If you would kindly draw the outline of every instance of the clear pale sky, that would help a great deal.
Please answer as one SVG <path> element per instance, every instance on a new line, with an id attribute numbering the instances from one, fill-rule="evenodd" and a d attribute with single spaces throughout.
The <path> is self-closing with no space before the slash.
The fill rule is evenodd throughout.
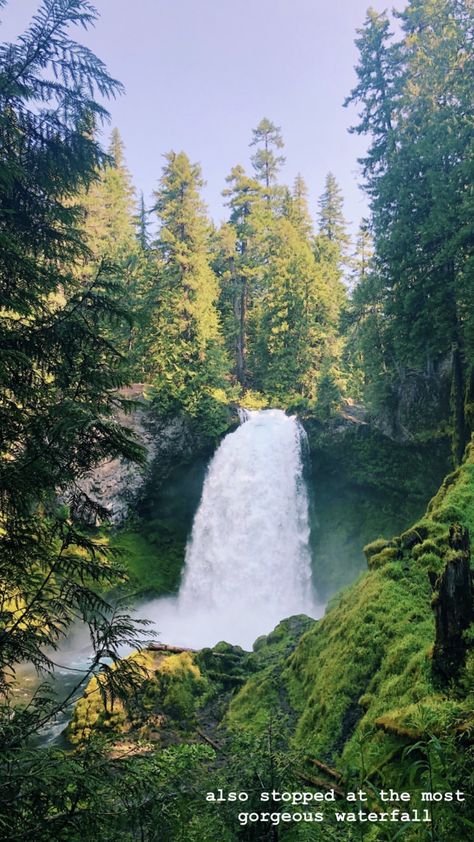
<path id="1" fill-rule="evenodd" d="M 105 61 L 110 72 L 125 85 L 126 94 L 109 105 L 113 125 L 117 125 L 125 142 L 127 162 L 136 186 L 148 199 L 159 178 L 164 151 L 184 149 L 193 161 L 200 161 L 207 184 L 203 196 L 216 223 L 227 216 L 221 195 L 227 173 L 237 162 L 249 166 L 251 130 L 264 115 L 282 127 L 287 161 L 281 179 L 289 184 L 300 171 L 309 186 L 311 210 L 315 215 L 318 195 L 322 192 L 325 174 L 332 169 L 344 192 L 346 218 L 356 226 L 366 211 L 366 200 L 357 185 L 360 180 L 357 158 L 365 151 L 365 140 L 346 131 L 355 118 L 354 111 L 342 108 L 342 102 L 354 84 L 357 53 L 354 43 L 357 28 L 362 25 L 370 0 L 94 0 L 101 17 L 95 29 L 85 34 L 78 29 L 74 36 L 86 43 Z M 12 40 L 24 28 L 40 0 L 10 0 L 2 13 L 1 40 Z M 372 0 L 371 5 L 379 12 L 388 6 L 385 0 Z M 396 8 L 403 8 L 403 0 L 397 0 Z"/>

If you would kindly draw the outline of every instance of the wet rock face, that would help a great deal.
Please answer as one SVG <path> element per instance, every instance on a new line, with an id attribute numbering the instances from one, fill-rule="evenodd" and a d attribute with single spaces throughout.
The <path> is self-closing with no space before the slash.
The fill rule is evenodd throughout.
<path id="1" fill-rule="evenodd" d="M 87 521 L 93 519 L 87 513 L 87 500 L 101 507 L 107 514 L 108 519 L 115 524 L 122 522 L 128 515 L 130 505 L 137 495 L 143 483 L 147 469 L 137 465 L 117 458 L 103 461 L 100 465 L 78 484 L 82 494 L 83 506 L 81 511 L 81 498 L 77 499 L 74 506 L 76 515 Z M 130 415 L 117 418 L 120 424 L 132 430 L 136 435 L 139 442 L 145 447 L 147 467 L 154 458 L 156 450 L 156 443 L 147 423 L 147 409 L 139 409 Z"/>
<path id="2" fill-rule="evenodd" d="M 140 406 L 130 414 L 118 413 L 117 420 L 120 424 L 134 432 L 139 443 L 144 446 L 146 454 L 146 462 L 143 467 L 121 459 L 105 460 L 76 486 L 65 498 L 78 518 L 88 523 L 95 523 L 105 517 L 112 523 L 117 525 L 124 521 L 140 496 L 147 481 L 152 473 L 164 479 L 178 459 L 190 457 L 200 447 L 186 418 L 179 416 L 165 419 L 158 417 L 151 404 L 143 399 L 142 393 L 136 385 L 128 389 L 126 396 L 139 401 Z"/>
<path id="3" fill-rule="evenodd" d="M 436 365 L 428 365 L 424 371 L 405 370 L 400 366 L 397 382 L 393 385 L 391 396 L 384 407 L 379 409 L 372 422 L 384 434 L 395 441 L 408 442 L 414 440 L 420 432 L 436 432 L 442 423 L 449 419 L 450 394 L 452 373 L 452 359 L 450 355 Z"/>
<path id="4" fill-rule="evenodd" d="M 433 654 L 433 670 L 438 679 L 446 682 L 455 677 L 464 661 L 466 646 L 462 635 L 474 618 L 473 611 L 473 592 L 470 565 L 470 545 L 468 531 L 457 523 L 450 527 L 449 543 L 451 550 L 451 557 L 448 561 L 444 571 L 434 584 L 435 590 L 433 605 L 435 614 L 436 636 Z"/>

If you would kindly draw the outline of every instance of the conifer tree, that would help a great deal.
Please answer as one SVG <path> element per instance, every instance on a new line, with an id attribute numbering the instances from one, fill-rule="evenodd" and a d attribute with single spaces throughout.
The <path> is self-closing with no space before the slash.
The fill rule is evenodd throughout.
<path id="1" fill-rule="evenodd" d="M 129 313 L 128 323 L 116 324 L 111 328 L 110 337 L 127 359 L 130 375 L 135 376 L 140 349 L 134 347 L 138 333 L 136 324 L 145 286 L 144 269 L 144 255 L 137 238 L 136 198 L 131 176 L 126 164 L 124 146 L 118 128 L 113 128 L 105 164 L 98 172 L 97 177 L 79 199 L 85 211 L 84 231 L 91 254 L 86 266 L 86 272 L 92 277 L 102 262 L 109 267 L 122 284 L 122 294 L 116 303 Z"/>
<path id="2" fill-rule="evenodd" d="M 362 105 L 357 132 L 371 135 L 371 145 L 363 164 L 371 202 L 377 284 L 372 287 L 378 307 L 382 307 L 392 363 L 388 369 L 395 392 L 408 374 L 432 375 L 450 355 L 453 361 L 453 390 L 464 392 L 469 379 L 465 361 L 472 359 L 472 235 L 467 186 L 472 179 L 472 132 L 469 126 L 469 86 L 466 82 L 472 60 L 468 4 L 461 0 L 412 0 L 400 17 L 403 32 L 398 42 L 391 38 L 388 18 L 370 13 L 357 43 L 360 51 L 359 82 L 348 100 Z M 457 417 L 465 404 L 463 396 L 455 395 L 453 429 L 465 431 L 455 436 L 465 442 L 467 434 L 463 419 Z M 455 447 L 459 456 L 464 444 Z"/>
<path id="3" fill-rule="evenodd" d="M 335 325 L 338 323 L 341 310 L 346 302 L 347 293 L 343 280 L 344 269 L 347 264 L 346 252 L 349 242 L 346 223 L 343 212 L 343 200 L 341 191 L 333 174 L 329 173 L 326 178 L 324 191 L 318 202 L 319 211 L 318 215 L 319 229 L 314 239 L 314 253 L 326 286 L 331 290 L 331 311 L 330 322 Z"/>
<path id="4" fill-rule="evenodd" d="M 85 228 L 89 247 L 97 260 L 106 256 L 108 260 L 123 260 L 137 252 L 135 218 L 137 213 L 135 194 L 130 173 L 125 163 L 124 146 L 118 128 L 113 129 L 108 152 L 109 158 L 96 181 L 92 183 L 82 201 L 86 214 Z"/>
<path id="5" fill-rule="evenodd" d="M 332 330 L 327 318 L 330 308 L 329 293 L 315 260 L 309 243 L 286 218 L 276 219 L 267 236 L 267 252 L 261 284 L 262 291 L 255 305 L 255 340 L 251 349 L 251 367 L 254 372 L 255 383 L 258 388 L 273 399 L 286 402 L 300 396 L 312 401 L 316 400 L 318 376 L 327 353 L 327 344 Z"/>
<path id="6" fill-rule="evenodd" d="M 143 254 L 147 253 L 150 245 L 148 212 L 145 206 L 145 202 L 143 192 L 141 192 L 137 217 L 137 236 L 139 244 Z"/>
<path id="7" fill-rule="evenodd" d="M 184 411 L 193 417 L 215 412 L 218 423 L 223 423 L 216 404 L 218 395 L 223 396 L 222 390 L 225 385 L 226 364 L 217 311 L 218 283 L 210 264 L 209 246 L 210 226 L 200 194 L 203 183 L 199 166 L 191 163 L 184 152 L 166 154 L 166 161 L 155 198 L 155 208 L 159 222 L 159 234 L 155 245 L 157 253 L 156 276 L 151 289 L 153 312 L 151 321 L 150 352 L 151 375 L 156 389 L 156 399 L 163 411 Z"/>
<path id="8" fill-rule="evenodd" d="M 292 192 L 288 194 L 287 205 L 287 210 L 286 214 L 291 222 L 303 238 L 309 240 L 313 233 L 313 225 L 308 204 L 308 190 L 305 182 L 301 174 L 298 174 L 295 179 Z"/>
<path id="9" fill-rule="evenodd" d="M 329 172 L 326 178 L 324 191 L 319 199 L 318 203 L 319 213 L 318 211 L 319 234 L 325 237 L 336 246 L 341 256 L 341 260 L 348 243 L 347 226 L 343 211 L 343 197 L 339 186 L 333 174 Z"/>
<path id="10" fill-rule="evenodd" d="M 252 384 L 252 372 L 248 366 L 249 359 L 256 360 L 251 348 L 256 335 L 258 302 L 263 294 L 262 277 L 262 268 L 268 248 L 268 233 L 273 226 L 276 199 L 279 205 L 283 192 L 276 184 L 277 174 L 285 159 L 276 152 L 284 146 L 279 128 L 264 117 L 254 131 L 251 146 L 259 147 L 252 157 L 256 178 L 249 177 L 241 166 L 234 167 L 227 179 L 228 186 L 223 192 L 230 208 L 229 224 L 222 229 L 217 263 L 221 284 L 220 307 L 225 325 L 230 355 L 234 362 L 234 370 L 237 380 L 244 388 Z"/>
<path id="11" fill-rule="evenodd" d="M 270 214 L 264 200 L 262 187 L 257 180 L 247 176 L 242 166 L 235 166 L 226 180 L 228 187 L 222 192 L 228 201 L 230 212 L 229 223 L 222 232 L 219 273 L 221 278 L 220 306 L 226 328 L 226 334 L 230 355 L 234 362 L 234 369 L 238 382 L 245 387 L 249 384 L 248 357 L 248 346 L 251 339 L 253 318 L 252 313 L 258 286 L 258 280 L 261 274 L 261 260 L 266 228 L 270 222 Z"/>
<path id="12" fill-rule="evenodd" d="M 353 284 L 364 283 L 370 270 L 373 258 L 373 241 L 370 230 L 370 225 L 368 219 L 363 219 L 359 227 L 356 239 L 355 250 L 351 263 Z"/>
<path id="13" fill-rule="evenodd" d="M 398 47 L 392 40 L 393 34 L 390 30 L 390 24 L 386 10 L 379 14 L 373 8 L 369 8 L 363 28 L 359 30 L 355 44 L 359 51 L 360 61 L 356 69 L 358 83 L 346 99 L 344 104 L 363 103 L 364 107 L 360 117 L 360 122 L 350 130 L 359 134 L 371 133 L 372 143 L 368 153 L 361 161 L 368 191 L 371 192 L 372 178 L 382 173 L 386 167 L 388 157 L 395 146 L 396 118 L 396 106 L 398 97 L 399 57 Z"/>
<path id="14" fill-rule="evenodd" d="M 114 95 L 120 88 L 93 53 L 69 37 L 72 25 L 91 26 L 96 12 L 86 0 L 45 0 L 22 39 L 0 47 L 0 144 L 2 149 L 0 209 L 1 253 L 0 425 L 2 444 L 0 471 L 0 593 L 1 597 L 0 670 L 2 752 L 0 773 L 11 811 L 0 816 L 0 825 L 18 838 L 51 836 L 50 818 L 58 812 L 41 793 L 43 774 L 51 791 L 60 779 L 64 791 L 68 790 L 70 766 L 59 758 L 54 771 L 32 751 L 31 738 L 66 706 L 68 699 L 57 699 L 42 686 L 25 709 L 11 703 L 11 681 L 18 663 L 28 661 L 44 673 L 55 670 L 51 654 L 72 623 L 81 620 L 89 627 L 93 652 L 89 674 L 102 668 L 104 693 L 111 697 L 130 695 L 137 679 L 136 668 L 120 660 L 120 647 L 139 643 L 135 621 L 103 599 L 104 588 L 117 581 L 119 570 L 106 544 L 81 528 L 78 518 L 81 511 L 103 519 L 106 513 L 82 492 L 79 481 L 104 459 L 115 457 L 142 459 L 144 455 L 130 433 L 117 423 L 116 410 L 127 405 L 118 390 L 126 382 L 119 355 L 107 337 L 111 322 L 124 316 L 116 302 L 121 284 L 100 265 L 92 278 L 80 273 L 91 254 L 84 239 L 82 211 L 76 198 L 91 185 L 107 159 L 90 129 L 107 115 L 97 99 Z M 12 830 L 12 792 L 23 792 Z M 57 502 L 61 493 L 68 505 Z"/>
<path id="15" fill-rule="evenodd" d="M 264 117 L 253 131 L 253 136 L 250 146 L 258 147 L 251 159 L 258 180 L 264 184 L 264 194 L 269 204 L 276 193 L 275 187 L 278 173 L 281 167 L 285 162 L 285 157 L 277 153 L 284 145 L 281 129 Z"/>

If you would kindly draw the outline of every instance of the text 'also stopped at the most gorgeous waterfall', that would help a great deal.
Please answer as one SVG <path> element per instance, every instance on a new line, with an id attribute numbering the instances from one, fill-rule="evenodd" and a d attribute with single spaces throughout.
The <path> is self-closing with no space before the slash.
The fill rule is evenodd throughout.
<path id="1" fill-rule="evenodd" d="M 287 416 L 282 410 L 247 411 L 239 428 L 224 438 L 210 463 L 187 549 L 182 583 L 177 599 L 157 599 L 147 606 L 147 615 L 156 622 L 160 637 L 164 642 L 197 647 L 212 645 L 222 640 L 249 648 L 259 635 L 270 632 L 279 621 L 294 614 L 306 613 L 314 617 L 321 613 L 314 599 L 311 578 L 310 532 L 307 490 L 303 475 L 303 449 L 305 433 L 296 418 Z"/>

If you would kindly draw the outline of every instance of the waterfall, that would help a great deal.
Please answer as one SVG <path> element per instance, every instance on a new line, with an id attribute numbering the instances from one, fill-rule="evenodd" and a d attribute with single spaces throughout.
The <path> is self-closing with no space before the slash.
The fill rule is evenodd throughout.
<path id="1" fill-rule="evenodd" d="M 241 411 L 241 426 L 223 439 L 210 463 L 187 549 L 182 583 L 177 599 L 159 599 L 148 606 L 148 616 L 155 620 L 161 639 L 167 642 L 198 647 L 212 645 L 223 639 L 249 648 L 258 635 L 270 632 L 281 619 L 297 613 L 320 614 L 314 600 L 311 579 L 310 534 L 307 491 L 303 475 L 302 449 L 305 433 L 295 417 L 288 417 L 282 410 Z"/>

